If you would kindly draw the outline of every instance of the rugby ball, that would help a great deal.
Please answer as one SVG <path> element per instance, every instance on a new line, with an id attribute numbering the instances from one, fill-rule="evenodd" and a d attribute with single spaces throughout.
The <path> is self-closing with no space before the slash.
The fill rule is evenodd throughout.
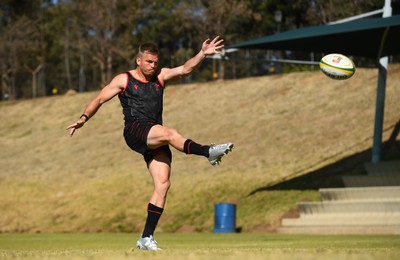
<path id="1" fill-rule="evenodd" d="M 352 60 L 344 55 L 340 54 L 332 53 L 334 54 L 329 54 L 323 57 L 320 61 L 320 68 L 324 74 L 333 79 L 340 80 L 348 79 L 349 78 L 353 76 L 355 72 L 355 66 Z"/>

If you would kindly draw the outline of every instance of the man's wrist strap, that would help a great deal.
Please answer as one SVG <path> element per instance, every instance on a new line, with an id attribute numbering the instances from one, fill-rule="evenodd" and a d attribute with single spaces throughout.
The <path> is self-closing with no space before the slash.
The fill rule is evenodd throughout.
<path id="1" fill-rule="evenodd" d="M 80 117 L 80 118 L 84 117 L 87 123 L 88 119 L 89 121 L 89 116 L 83 113 Z"/>

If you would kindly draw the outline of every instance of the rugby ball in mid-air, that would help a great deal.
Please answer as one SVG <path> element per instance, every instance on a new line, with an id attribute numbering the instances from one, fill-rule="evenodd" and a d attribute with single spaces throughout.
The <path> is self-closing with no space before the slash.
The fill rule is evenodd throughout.
<path id="1" fill-rule="evenodd" d="M 325 56 L 320 60 L 320 67 L 324 74 L 333 79 L 340 80 L 347 79 L 353 76 L 355 72 L 355 66 L 352 60 L 349 58 L 341 54 L 329 54 Z"/>

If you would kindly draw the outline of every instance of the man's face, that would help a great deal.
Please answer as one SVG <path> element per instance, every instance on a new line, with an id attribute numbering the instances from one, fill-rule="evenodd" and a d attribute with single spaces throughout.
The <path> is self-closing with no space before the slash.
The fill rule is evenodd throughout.
<path id="1" fill-rule="evenodd" d="M 155 73 L 157 69 L 158 61 L 158 55 L 150 54 L 152 53 L 145 52 L 143 55 L 137 58 L 137 63 L 138 67 L 145 76 L 153 76 Z"/>

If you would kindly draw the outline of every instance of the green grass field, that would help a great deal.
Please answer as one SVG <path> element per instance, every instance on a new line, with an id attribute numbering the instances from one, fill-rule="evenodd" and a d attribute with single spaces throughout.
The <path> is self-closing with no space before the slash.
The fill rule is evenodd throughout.
<path id="1" fill-rule="evenodd" d="M 132 250 L 139 234 L 113 233 L 102 233 L 98 234 L 0 234 L 0 259 L 213 259 L 330 259 L 400 259 L 400 236 L 380 236 L 364 235 L 360 236 L 350 235 L 344 236 L 340 235 L 332 236 L 298 235 L 264 234 L 252 234 L 248 233 L 230 234 L 197 233 L 191 234 L 175 234 L 165 233 L 157 234 L 157 239 L 163 251 L 159 252 L 151 252 L 141 251 L 136 249 Z"/>

